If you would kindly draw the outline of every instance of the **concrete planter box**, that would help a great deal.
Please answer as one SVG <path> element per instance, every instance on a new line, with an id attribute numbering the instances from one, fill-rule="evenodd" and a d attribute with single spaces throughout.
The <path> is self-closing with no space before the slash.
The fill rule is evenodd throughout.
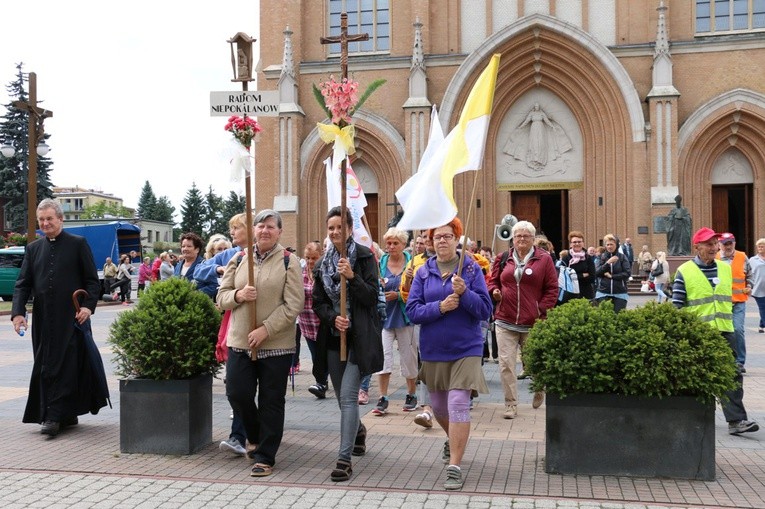
<path id="1" fill-rule="evenodd" d="M 142 453 L 180 455 L 191 454 L 212 443 L 212 375 L 207 374 L 188 380 L 172 380 L 124 379 L 120 380 L 120 450 L 124 453 Z"/>
<path id="2" fill-rule="evenodd" d="M 547 395 L 546 408 L 546 452 L 545 469 L 547 473 L 673 478 L 711 481 L 715 479 L 715 449 L 714 404 L 705 405 L 690 397 L 654 398 L 643 398 L 605 394 L 570 395 L 563 399 L 553 395 Z"/>

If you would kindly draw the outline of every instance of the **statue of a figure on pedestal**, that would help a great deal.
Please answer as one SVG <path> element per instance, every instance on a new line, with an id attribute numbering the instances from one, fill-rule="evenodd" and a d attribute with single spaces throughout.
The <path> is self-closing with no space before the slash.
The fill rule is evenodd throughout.
<path id="1" fill-rule="evenodd" d="M 676 208 L 671 210 L 666 217 L 667 245 L 667 254 L 671 256 L 687 256 L 691 254 L 691 242 L 692 220 L 690 213 L 687 208 L 682 206 L 682 197 L 678 194 L 675 198 Z"/>

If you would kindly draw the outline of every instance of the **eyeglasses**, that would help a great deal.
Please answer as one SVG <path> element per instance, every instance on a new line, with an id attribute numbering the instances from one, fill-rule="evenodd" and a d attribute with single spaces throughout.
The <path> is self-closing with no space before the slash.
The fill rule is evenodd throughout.
<path id="1" fill-rule="evenodd" d="M 443 234 L 439 235 L 434 235 L 433 238 L 433 242 L 437 242 L 442 240 L 449 241 L 453 240 L 456 236 L 453 234 Z"/>
<path id="2" fill-rule="evenodd" d="M 577 241 L 573 240 L 569 243 L 574 244 L 580 244 L 584 243 L 581 241 Z"/>
<path id="3" fill-rule="evenodd" d="M 731 245 L 734 243 L 731 241 L 727 241 L 729 242 L 722 242 L 722 245 L 729 246 L 727 245 Z"/>
<path id="4" fill-rule="evenodd" d="M 515 237 L 513 238 L 518 239 L 530 239 L 533 237 L 530 235 L 524 235 L 518 234 L 513 236 Z"/>

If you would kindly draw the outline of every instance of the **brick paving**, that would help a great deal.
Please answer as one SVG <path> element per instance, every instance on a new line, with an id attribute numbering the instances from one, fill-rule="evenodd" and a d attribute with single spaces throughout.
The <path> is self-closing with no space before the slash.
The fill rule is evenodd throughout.
<path id="1" fill-rule="evenodd" d="M 125 454 L 119 452 L 119 398 L 117 378 L 108 373 L 114 408 L 104 408 L 98 416 L 81 416 L 79 425 L 50 440 L 40 435 L 38 426 L 21 423 L 32 359 L 30 340 L 15 335 L 6 316 L 0 320 L 0 428 L 4 432 L 0 447 L 0 504 L 4 507 L 211 507 L 254 504 L 260 507 L 579 507 L 628 508 L 669 506 L 765 508 L 765 430 L 740 437 L 729 436 L 721 411 L 716 414 L 717 479 L 713 482 L 602 476 L 547 475 L 544 471 L 545 406 L 533 411 L 527 381 L 519 381 L 521 401 L 518 418 L 504 421 L 501 416 L 503 405 L 497 365 L 490 363 L 484 367 L 491 394 L 482 395 L 472 413 L 471 436 L 463 463 L 465 486 L 459 494 L 443 492 L 444 467 L 439 458 L 445 436 L 439 428 L 427 430 L 413 424 L 414 413 L 401 412 L 406 385 L 394 372 L 389 413 L 381 418 L 371 414 L 372 405 L 361 407 L 368 434 L 368 452 L 363 458 L 354 458 L 354 473 L 349 483 L 332 483 L 328 476 L 336 458 L 339 436 L 339 411 L 333 399 L 317 400 L 306 391 L 312 380 L 307 346 L 301 353 L 302 372 L 295 377 L 295 393 L 288 389 L 285 434 L 272 477 L 255 479 L 249 476 L 249 461 L 218 452 L 217 443 L 228 436 L 230 411 L 221 379 L 213 383 L 213 443 L 191 457 Z M 744 399 L 750 417 L 765 425 L 765 335 L 757 334 L 757 307 L 750 303 L 747 314 L 747 370 Z M 106 340 L 109 324 L 123 307 L 102 305 L 94 317 L 94 333 L 110 372 L 110 352 Z M 647 300 L 645 296 L 631 297 L 631 306 Z M 378 392 L 374 381 L 369 395 L 374 402 Z"/>

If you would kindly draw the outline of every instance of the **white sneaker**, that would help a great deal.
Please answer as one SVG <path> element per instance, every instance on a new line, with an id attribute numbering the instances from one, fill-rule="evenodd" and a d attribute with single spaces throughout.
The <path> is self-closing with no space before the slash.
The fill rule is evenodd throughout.
<path id="1" fill-rule="evenodd" d="M 227 440 L 221 441 L 219 445 L 219 450 L 225 452 L 229 452 L 235 455 L 240 456 L 244 456 L 246 452 L 245 447 L 235 438 L 232 437 Z"/>

